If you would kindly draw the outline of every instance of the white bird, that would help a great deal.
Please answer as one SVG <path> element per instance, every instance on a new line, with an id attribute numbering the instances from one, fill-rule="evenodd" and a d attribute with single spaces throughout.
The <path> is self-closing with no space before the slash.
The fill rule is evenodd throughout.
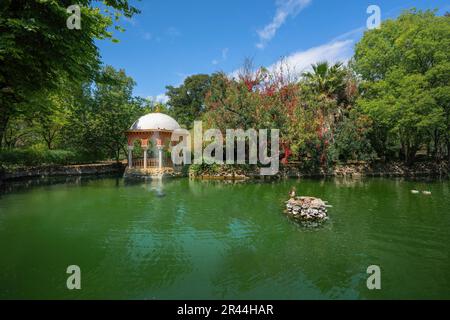
<path id="1" fill-rule="evenodd" d="M 431 195 L 431 191 L 423 191 L 421 192 L 425 195 Z"/>
<path id="2" fill-rule="evenodd" d="M 411 193 L 416 194 L 420 193 L 419 192 L 418 190 L 411 190 Z"/>

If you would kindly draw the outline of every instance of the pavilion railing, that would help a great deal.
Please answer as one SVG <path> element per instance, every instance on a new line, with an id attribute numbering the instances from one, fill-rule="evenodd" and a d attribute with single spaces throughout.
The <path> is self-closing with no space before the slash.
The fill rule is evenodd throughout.
<path id="1" fill-rule="evenodd" d="M 132 161 L 132 167 L 135 168 L 143 168 L 144 166 L 144 159 L 142 158 L 133 158 Z M 158 163 L 158 158 L 147 158 L 147 168 L 156 168 L 160 165 Z M 162 166 L 165 167 L 172 167 L 173 165 L 172 161 L 170 157 L 163 157 Z"/>

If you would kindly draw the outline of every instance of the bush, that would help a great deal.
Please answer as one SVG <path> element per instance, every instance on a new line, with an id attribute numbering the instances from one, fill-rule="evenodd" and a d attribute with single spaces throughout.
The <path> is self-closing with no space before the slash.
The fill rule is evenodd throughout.
<path id="1" fill-rule="evenodd" d="M 209 175 L 218 173 L 220 169 L 220 165 L 215 163 L 211 164 L 208 164 L 204 162 L 200 164 L 192 164 L 190 167 L 190 171 L 194 176 L 198 176 L 204 174 L 209 174 Z"/>
<path id="2" fill-rule="evenodd" d="M 257 169 L 257 165 L 245 164 L 218 164 L 216 163 L 208 164 L 204 162 L 201 164 L 194 164 L 190 165 L 189 171 L 191 175 L 195 176 L 208 175 L 229 175 L 233 174 L 237 175 L 248 174 L 253 172 Z"/>
<path id="3" fill-rule="evenodd" d="M 368 117 L 357 112 L 354 111 L 340 123 L 336 129 L 335 140 L 331 150 L 332 156 L 336 160 L 346 162 L 351 160 L 364 161 L 373 161 L 376 157 L 376 153 L 371 145 L 369 136 L 370 136 L 372 124 Z"/>
<path id="4" fill-rule="evenodd" d="M 44 165 L 62 165 L 75 164 L 85 162 L 82 156 L 72 151 L 66 150 L 43 150 L 37 147 L 27 149 L 16 149 L 0 151 L 0 164 L 3 165 L 29 166 Z"/>

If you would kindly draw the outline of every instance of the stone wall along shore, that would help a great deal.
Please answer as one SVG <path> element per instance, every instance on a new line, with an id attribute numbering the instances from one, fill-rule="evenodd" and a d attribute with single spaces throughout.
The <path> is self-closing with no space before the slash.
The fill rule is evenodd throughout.
<path id="1" fill-rule="evenodd" d="M 125 166 L 121 163 L 110 162 L 106 163 L 87 164 L 79 165 L 51 166 L 44 166 L 20 168 L 0 172 L 0 180 L 10 180 L 17 179 L 34 177 L 57 176 L 66 176 L 89 175 L 96 175 L 117 173 L 119 174 L 123 172 Z"/>

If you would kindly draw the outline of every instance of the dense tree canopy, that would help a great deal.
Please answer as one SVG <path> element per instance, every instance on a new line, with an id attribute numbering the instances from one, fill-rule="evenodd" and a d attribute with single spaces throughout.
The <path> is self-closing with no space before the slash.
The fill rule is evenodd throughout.
<path id="1" fill-rule="evenodd" d="M 134 80 L 126 75 L 123 70 L 116 71 L 113 67 L 105 66 L 101 71 L 95 83 L 89 85 L 85 85 L 85 90 L 81 91 L 82 96 L 81 103 L 75 101 L 70 110 L 70 116 L 63 137 L 71 146 L 84 153 L 93 155 L 98 158 L 112 158 L 119 160 L 120 155 L 126 153 L 125 147 L 126 143 L 124 132 L 137 118 L 147 111 L 140 103 L 142 101 L 135 99 L 132 95 L 132 90 L 135 84 Z"/>
<path id="2" fill-rule="evenodd" d="M 3 0 L 0 4 L 0 140 L 0 147 L 9 120 L 16 115 L 26 112 L 34 106 L 29 101 L 37 94 L 41 94 L 43 90 L 51 90 L 57 88 L 64 77 L 71 82 L 79 82 L 88 80 L 93 78 L 100 65 L 99 53 L 94 40 L 99 39 L 111 38 L 112 34 L 109 29 L 121 14 L 130 17 L 139 11 L 135 8 L 130 6 L 126 0 L 104 0 L 104 7 L 114 9 L 109 13 L 103 13 L 96 5 L 96 1 L 87 0 L 77 1 L 81 8 L 81 30 L 67 28 L 66 21 L 70 15 L 66 10 L 74 2 L 65 0 L 40 1 L 28 0 Z"/>
<path id="3" fill-rule="evenodd" d="M 180 87 L 167 86 L 166 94 L 169 98 L 168 103 L 171 109 L 171 113 L 180 123 L 189 128 L 193 126 L 193 121 L 200 118 L 205 110 L 204 102 L 206 94 L 210 87 L 211 83 L 211 76 L 204 74 L 197 74 L 186 78 Z"/>
<path id="4" fill-rule="evenodd" d="M 433 144 L 435 155 L 443 154 L 441 141 L 445 139 L 448 155 L 450 146 L 450 124 L 449 120 L 450 100 L 450 21 L 448 16 L 437 16 L 432 12 L 419 12 L 412 11 L 403 13 L 397 20 L 388 20 L 382 24 L 381 28 L 367 31 L 362 39 L 356 46 L 354 61 L 355 71 L 362 76 L 361 90 L 362 94 L 358 102 L 364 112 L 371 117 L 379 133 L 378 141 L 384 141 L 386 145 L 381 145 L 379 151 L 386 150 L 388 144 L 398 145 L 400 149 L 400 156 L 408 162 L 413 161 L 416 153 L 424 144 Z"/>
<path id="5" fill-rule="evenodd" d="M 407 11 L 395 20 L 386 20 L 379 29 L 367 31 L 356 47 L 354 59 L 348 67 L 338 63 L 331 65 L 326 61 L 312 65 L 311 70 L 304 73 L 298 81 L 293 81 L 282 69 L 269 71 L 263 68 L 249 71 L 234 79 L 222 74 L 217 75 L 207 94 L 205 119 L 218 128 L 266 128 L 273 127 L 280 128 L 285 154 L 292 154 L 291 159 L 324 167 L 331 165 L 333 161 L 388 159 L 399 158 L 412 164 L 418 151 L 425 151 L 439 160 L 444 154 L 444 141 L 448 147 L 445 153 L 449 154 L 449 60 L 450 27 L 448 16 L 437 16 L 432 12 Z"/>
<path id="6" fill-rule="evenodd" d="M 125 72 L 101 64 L 94 39 L 112 37 L 109 29 L 119 11 L 129 17 L 137 11 L 125 1 L 105 1 L 117 12 L 110 15 L 95 9 L 93 1 L 83 1 L 82 33 L 65 28 L 66 1 L 19 1 L 4 1 L 0 6 L 0 129 L 4 148 L 65 149 L 92 160 L 124 158 L 126 153 L 124 132 L 135 119 L 148 112 L 167 112 L 184 127 L 191 128 L 194 120 L 204 120 L 204 128 L 235 129 L 280 129 L 282 163 L 290 161 L 303 167 L 327 170 L 339 161 L 386 161 L 399 159 L 413 164 L 418 153 L 439 162 L 450 155 L 450 24 L 448 15 L 438 16 L 433 12 L 407 11 L 394 20 L 385 20 L 379 29 L 368 30 L 356 46 L 354 56 L 349 64 L 320 62 L 301 75 L 293 76 L 282 64 L 269 70 L 263 67 L 255 68 L 247 61 L 238 77 L 220 73 L 191 75 L 179 87 L 167 86 L 167 104 L 133 96 L 134 81 Z"/>

